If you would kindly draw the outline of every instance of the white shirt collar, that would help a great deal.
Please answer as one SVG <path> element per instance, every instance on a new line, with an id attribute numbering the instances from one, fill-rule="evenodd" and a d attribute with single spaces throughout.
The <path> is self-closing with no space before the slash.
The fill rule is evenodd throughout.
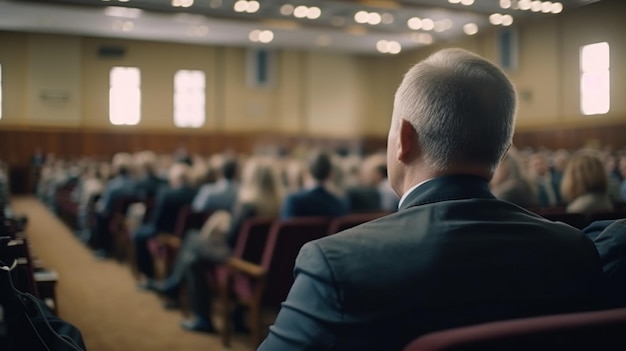
<path id="1" fill-rule="evenodd" d="M 419 187 L 424 184 L 434 179 L 435 178 L 431 178 L 424 181 L 413 186 L 407 191 L 403 194 L 400 200 L 398 205 L 398 209 L 400 208 L 407 197 Z"/>

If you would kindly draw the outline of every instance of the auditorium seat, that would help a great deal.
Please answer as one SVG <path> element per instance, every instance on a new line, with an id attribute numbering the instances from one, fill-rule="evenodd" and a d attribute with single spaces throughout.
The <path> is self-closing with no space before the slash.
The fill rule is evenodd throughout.
<path id="1" fill-rule="evenodd" d="M 626 338 L 622 335 L 626 329 L 626 308 L 608 310 L 535 317 L 494 322 L 439 331 L 419 337 L 404 348 L 404 351 L 498 351 L 559 350 L 588 350 L 601 351 L 626 350 Z"/>
<path id="2" fill-rule="evenodd" d="M 276 221 L 274 218 L 262 217 L 253 217 L 244 221 L 241 226 L 234 249 L 231 261 L 246 262 L 253 264 L 260 264 L 266 243 L 272 224 Z M 248 279 L 242 276 L 236 275 L 232 278 L 227 264 L 213 267 L 207 270 L 207 277 L 210 283 L 216 287 L 220 297 L 222 326 L 231 326 L 231 303 L 230 294 L 234 291 L 233 284 L 239 285 L 248 283 Z M 223 327 L 221 331 L 222 342 L 224 346 L 230 346 L 230 339 L 231 331 L 230 327 Z M 239 287 L 235 290 L 244 290 L 248 287 Z"/>
<path id="3" fill-rule="evenodd" d="M 255 264 L 239 259 L 234 258 L 228 261 L 229 268 L 232 272 L 233 284 L 233 294 L 236 302 L 249 307 L 251 328 L 251 341 L 255 347 L 259 344 L 262 338 L 261 311 L 264 307 L 277 311 L 282 301 L 284 301 L 293 282 L 293 270 L 296 257 L 301 247 L 308 242 L 326 236 L 328 232 L 331 219 L 326 217 L 303 217 L 286 220 L 276 221 L 272 226 L 264 249 L 260 264 Z"/>

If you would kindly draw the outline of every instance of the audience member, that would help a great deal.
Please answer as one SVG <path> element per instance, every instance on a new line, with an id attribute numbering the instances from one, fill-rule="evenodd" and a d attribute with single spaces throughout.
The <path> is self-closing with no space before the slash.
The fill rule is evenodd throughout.
<path id="1" fill-rule="evenodd" d="M 563 199 L 560 191 L 560 187 L 562 180 L 563 175 L 570 157 L 570 155 L 568 151 L 564 149 L 559 149 L 552 154 L 550 168 L 550 173 L 552 184 L 556 194 L 558 204 L 563 204 Z"/>
<path id="2" fill-rule="evenodd" d="M 90 211 L 94 209 L 95 205 L 95 199 L 101 196 L 104 189 L 105 182 L 103 180 L 97 164 L 89 164 L 86 168 L 75 191 L 75 198 L 77 199 L 78 209 L 77 217 L 78 231 L 79 236 L 83 242 L 90 242 L 91 231 L 89 217 L 91 215 Z"/>
<path id="3" fill-rule="evenodd" d="M 313 185 L 306 189 L 288 195 L 283 202 L 281 210 L 281 218 L 285 219 L 289 218 L 309 216 L 341 216 L 348 213 L 348 207 L 344 200 L 338 197 L 328 190 L 328 183 L 331 177 L 333 166 L 330 156 L 326 153 L 320 152 L 316 152 L 310 158 L 308 168 L 310 179 Z"/>
<path id="4" fill-rule="evenodd" d="M 567 166 L 561 186 L 561 191 L 564 197 L 568 202 L 566 211 L 572 213 L 579 213 L 590 214 L 596 212 L 611 211 L 613 208 L 613 204 L 607 193 L 608 179 L 604 166 L 599 157 L 589 151 L 582 150 L 573 156 Z"/>
<path id="5" fill-rule="evenodd" d="M 201 212 L 209 210 L 215 211 L 222 210 L 230 211 L 235 202 L 239 186 L 236 180 L 237 172 L 237 160 L 232 158 L 226 158 L 220 168 L 219 178 L 217 182 L 203 185 L 199 190 L 192 203 L 192 209 L 196 212 Z"/>
<path id="6" fill-rule="evenodd" d="M 278 218 L 283 191 L 278 176 L 275 172 L 276 163 L 268 159 L 250 159 L 245 166 L 241 185 L 235 206 L 229 220 L 228 230 L 226 230 L 223 237 L 205 230 L 192 232 L 187 235 L 170 276 L 163 285 L 154 288 L 171 301 L 177 299 L 181 283 L 185 280 L 188 288 L 190 307 L 192 315 L 190 319 L 183 321 L 182 327 L 189 330 L 211 332 L 216 331 L 210 319 L 211 308 L 210 303 L 210 292 L 206 283 L 205 271 L 208 266 L 222 263 L 230 256 L 235 244 L 242 225 L 248 218 L 257 217 Z M 243 329 L 244 324 L 241 312 L 238 308 L 234 321 L 236 329 Z"/>
<path id="7" fill-rule="evenodd" d="M 557 205 L 561 202 L 558 196 L 557 186 L 553 183 L 553 179 L 549 171 L 549 166 L 547 158 L 544 152 L 537 152 L 531 156 L 530 160 L 531 172 L 531 178 L 534 184 L 536 191 L 537 198 L 536 201 L 538 207 L 552 207 Z"/>
<path id="8" fill-rule="evenodd" d="M 115 177 L 109 180 L 106 184 L 100 198 L 96 204 L 95 209 L 95 221 L 94 226 L 91 231 L 91 242 L 96 250 L 96 255 L 100 257 L 107 257 L 112 251 L 113 241 L 109 232 L 109 223 L 113 217 L 115 208 L 119 200 L 132 194 L 135 183 L 131 176 L 131 155 L 124 153 L 120 153 L 113 156 L 112 166 Z"/>
<path id="9" fill-rule="evenodd" d="M 168 234 L 173 234 L 175 227 L 178 213 L 182 207 L 190 205 L 194 197 L 196 190 L 190 186 L 190 180 L 189 167 L 183 163 L 177 163 L 172 166 L 168 179 L 169 183 L 168 187 L 159 192 L 158 196 L 155 202 L 155 206 L 147 222 L 141 225 L 133 235 L 136 263 L 138 271 L 148 279 L 139 286 L 143 287 L 147 287 L 151 282 L 154 277 L 154 269 L 151 256 L 147 246 L 147 241 L 161 233 Z"/>
<path id="10" fill-rule="evenodd" d="M 516 101 L 514 88 L 500 69 L 486 60 L 460 49 L 446 49 L 438 52 L 413 67 L 405 76 L 396 94 L 388 141 L 388 166 L 390 182 L 397 193 L 402 195 L 397 213 L 306 244 L 300 251 L 295 266 L 295 281 L 269 335 L 258 350 L 398 350 L 419 335 L 435 330 L 497 320 L 544 314 L 577 311 L 598 308 L 602 300 L 599 289 L 604 278 L 600 261 L 592 242 L 579 230 L 561 223 L 548 221 L 507 202 L 496 200 L 489 190 L 488 183 L 499 161 L 511 145 Z"/>
<path id="11" fill-rule="evenodd" d="M 365 159 L 361 164 L 360 181 L 359 185 L 349 188 L 346 195 L 349 206 L 351 212 L 396 211 L 398 206 L 399 198 L 389 184 L 387 177 L 387 170 L 384 155 L 375 154 Z"/>
<path id="12" fill-rule="evenodd" d="M 514 203 L 522 207 L 529 208 L 536 206 L 536 199 L 535 190 L 532 184 L 527 177 L 521 165 L 517 151 L 511 147 L 496 169 L 491 180 L 490 185 L 491 191 L 497 199 Z"/>
<path id="13" fill-rule="evenodd" d="M 608 289 L 609 293 L 613 299 L 614 304 L 618 306 L 626 306 L 626 219 L 608 220 L 594 222 L 584 230 L 587 235 L 592 238 L 603 264 L 603 269 L 608 278 Z"/>
<path id="14" fill-rule="evenodd" d="M 155 198 L 161 188 L 165 187 L 167 185 L 167 181 L 157 175 L 156 163 L 157 157 L 152 151 L 144 151 L 137 154 L 135 158 L 137 177 L 138 179 L 134 188 L 134 194 L 137 198 L 143 200 Z"/>

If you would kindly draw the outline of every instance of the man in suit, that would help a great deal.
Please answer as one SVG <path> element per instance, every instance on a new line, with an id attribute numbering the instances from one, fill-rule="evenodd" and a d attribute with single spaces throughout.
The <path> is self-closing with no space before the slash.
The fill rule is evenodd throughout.
<path id="1" fill-rule="evenodd" d="M 387 162 L 390 182 L 401 198 L 398 212 L 304 245 L 296 260 L 294 283 L 269 335 L 258 350 L 400 350 L 414 338 L 431 331 L 483 322 L 528 316 L 599 308 L 603 278 L 600 261 L 592 242 L 580 231 L 562 223 L 550 222 L 513 204 L 496 200 L 489 190 L 488 183 L 497 165 L 512 143 L 516 98 L 514 88 L 501 70 L 486 60 L 461 49 L 446 49 L 438 52 L 413 67 L 405 76 L 395 96 L 393 113 L 388 138 Z"/>
<path id="2" fill-rule="evenodd" d="M 93 227 L 91 231 L 90 240 L 96 250 L 95 254 L 99 257 L 105 257 L 110 254 L 112 250 L 113 242 L 109 229 L 109 224 L 116 214 L 115 211 L 119 201 L 126 197 L 131 196 L 135 185 L 135 181 L 131 176 L 131 155 L 124 153 L 119 153 L 113 156 L 112 165 L 115 177 L 107 182 L 99 200 L 95 206 L 95 219 Z"/>
<path id="3" fill-rule="evenodd" d="M 230 158 L 223 161 L 221 166 L 220 179 L 215 183 L 203 185 L 199 190 L 192 203 L 192 209 L 196 212 L 201 212 L 209 210 L 215 211 L 222 210 L 230 211 L 234 205 L 238 192 L 238 184 L 236 180 L 237 170 L 237 160 Z"/>
<path id="4" fill-rule="evenodd" d="M 149 239 L 156 236 L 160 233 L 173 233 L 175 228 L 179 210 L 185 206 L 190 205 L 194 197 L 196 190 L 190 186 L 191 182 L 190 170 L 188 166 L 182 163 L 177 163 L 172 166 L 169 175 L 169 187 L 163 190 L 159 193 L 155 202 L 155 206 L 147 223 L 141 225 L 133 235 L 136 262 L 138 271 L 144 275 L 147 279 L 140 287 L 147 287 L 153 285 L 154 269 L 149 251 L 147 245 Z"/>
<path id="5" fill-rule="evenodd" d="M 309 164 L 309 174 L 313 183 L 311 187 L 291 194 L 286 197 L 282 205 L 281 214 L 282 219 L 311 216 L 325 216 L 334 217 L 344 215 L 348 213 L 348 206 L 345 201 L 329 191 L 326 187 L 326 183 L 329 181 L 333 167 L 331 158 L 327 153 L 321 152 L 316 152 L 310 157 Z"/>

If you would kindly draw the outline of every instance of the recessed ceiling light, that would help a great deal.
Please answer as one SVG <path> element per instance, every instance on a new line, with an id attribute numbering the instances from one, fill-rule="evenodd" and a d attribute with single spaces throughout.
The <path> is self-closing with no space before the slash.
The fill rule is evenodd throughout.
<path id="1" fill-rule="evenodd" d="M 129 18 L 136 18 L 140 17 L 143 11 L 141 9 L 125 7 L 113 6 L 109 6 L 105 8 L 104 12 L 106 16 L 116 17 Z"/>
<path id="2" fill-rule="evenodd" d="M 428 18 L 424 18 L 423 20 L 422 18 L 422 29 L 426 31 L 429 31 L 434 29 L 434 22 L 433 20 Z"/>
<path id="3" fill-rule="evenodd" d="M 551 11 L 553 14 L 557 14 L 562 12 L 563 10 L 563 6 L 560 2 L 556 2 L 551 5 Z"/>
<path id="4" fill-rule="evenodd" d="M 513 21 L 513 17 L 511 15 L 507 14 L 505 14 L 504 16 L 503 14 L 501 21 L 503 26 L 508 26 L 512 25 Z"/>
<path id="5" fill-rule="evenodd" d="M 494 25 L 501 25 L 502 23 L 502 14 L 498 13 L 494 13 L 489 16 L 489 22 Z"/>
<path id="6" fill-rule="evenodd" d="M 290 4 L 283 4 L 280 9 L 280 13 L 285 16 L 289 16 L 293 14 L 294 10 L 294 6 Z"/>
<path id="7" fill-rule="evenodd" d="M 382 23 L 387 24 L 392 24 L 394 21 L 394 16 L 390 13 L 384 13 L 381 15 L 382 19 Z"/>
<path id="8" fill-rule="evenodd" d="M 468 23 L 463 26 L 463 29 L 466 35 L 474 35 L 478 33 L 478 26 L 474 23 Z"/>
<path id="9" fill-rule="evenodd" d="M 500 0 L 499 3 L 500 7 L 504 9 L 507 9 L 511 8 L 512 5 L 511 0 Z"/>

